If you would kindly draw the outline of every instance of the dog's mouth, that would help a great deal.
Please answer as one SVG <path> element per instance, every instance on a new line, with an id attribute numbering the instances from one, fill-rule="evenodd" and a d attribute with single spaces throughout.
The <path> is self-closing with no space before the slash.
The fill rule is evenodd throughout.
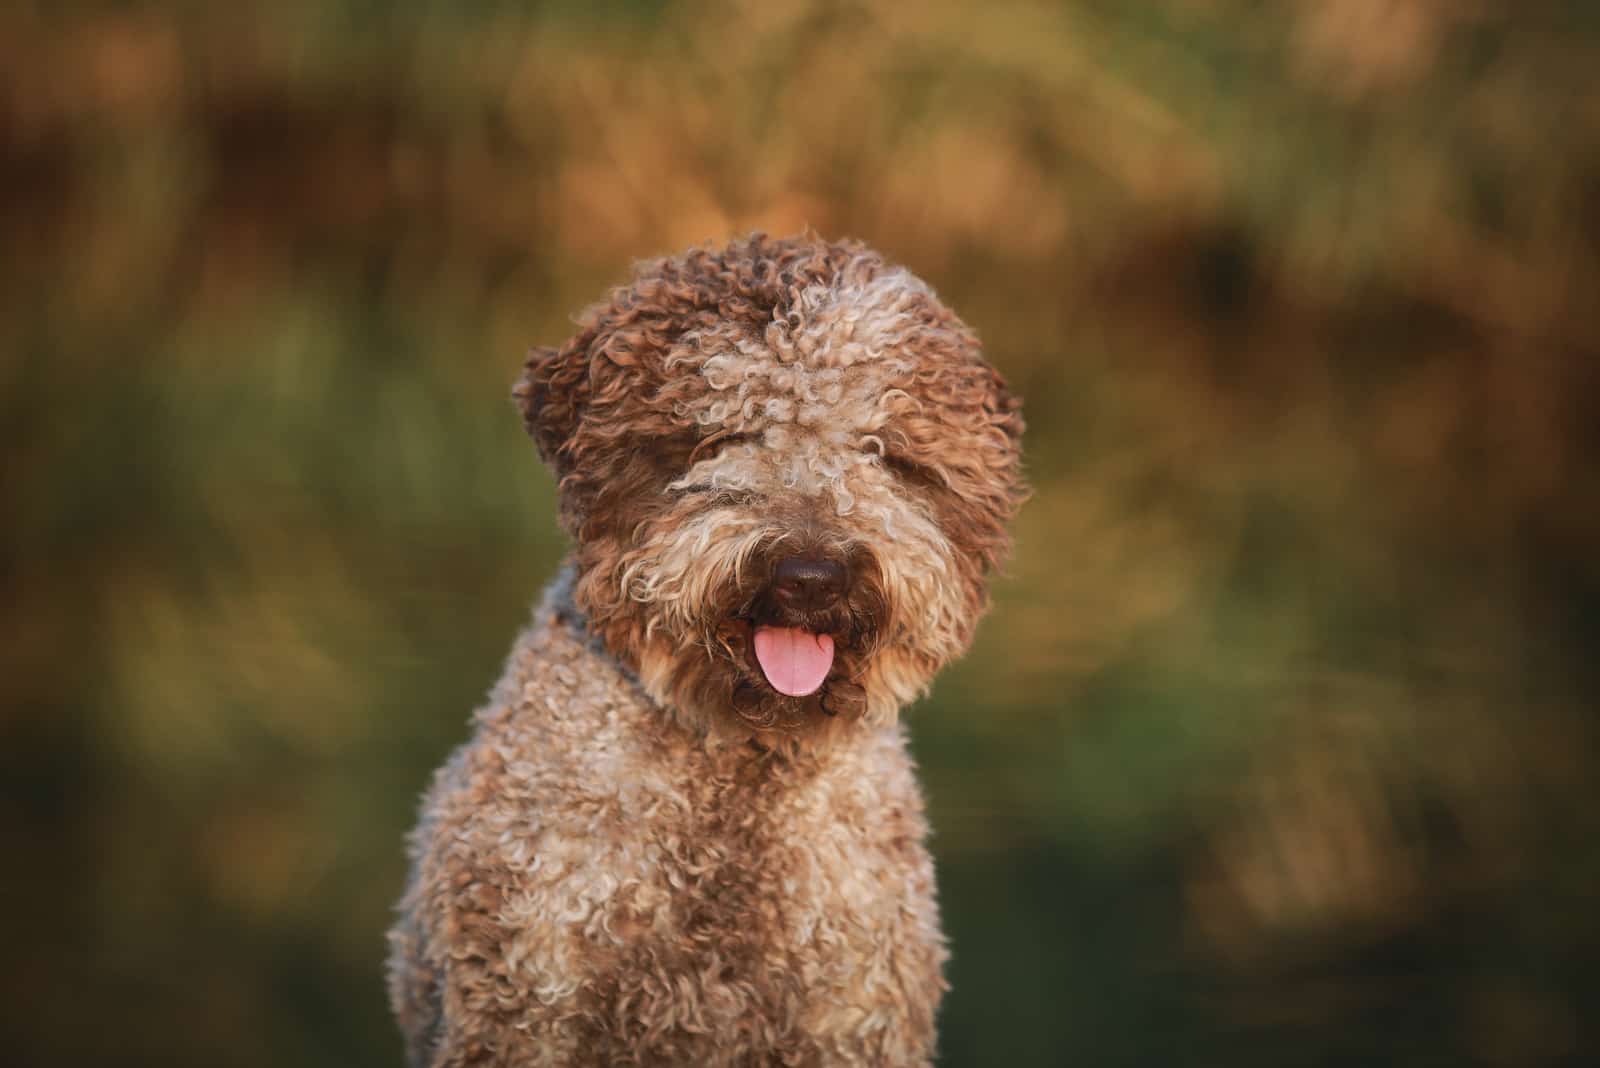
<path id="1" fill-rule="evenodd" d="M 755 658 L 767 682 L 775 691 L 790 697 L 806 697 L 820 689 L 826 680 L 833 666 L 835 647 L 833 637 L 826 633 L 815 633 L 801 627 L 786 627 L 764 625 L 754 628 L 753 643 Z"/>
<path id="2" fill-rule="evenodd" d="M 871 558 L 860 552 L 843 558 L 842 566 L 829 567 L 830 557 L 819 553 L 795 553 L 772 562 L 758 558 L 750 562 L 750 576 L 733 590 L 745 595 L 728 605 L 708 643 L 729 671 L 719 676 L 728 686 L 726 704 L 745 721 L 761 728 L 802 722 L 815 715 L 831 717 L 858 715 L 866 706 L 862 672 L 888 622 L 888 609 Z"/>

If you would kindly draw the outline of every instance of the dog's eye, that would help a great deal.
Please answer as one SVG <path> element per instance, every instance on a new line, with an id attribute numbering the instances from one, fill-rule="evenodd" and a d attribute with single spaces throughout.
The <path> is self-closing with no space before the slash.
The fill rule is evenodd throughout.
<path id="1" fill-rule="evenodd" d="M 710 435 L 697 442 L 692 451 L 689 460 L 691 464 L 715 455 L 730 446 L 745 443 L 756 439 L 756 434 L 723 432 Z"/>
<path id="2" fill-rule="evenodd" d="M 759 503 L 761 499 L 759 495 L 751 491 L 714 486 L 708 483 L 700 483 L 692 485 L 673 487 L 670 492 L 680 496 L 707 495 L 711 498 L 709 503 L 714 505 L 744 507 Z"/>
<path id="3" fill-rule="evenodd" d="M 931 467 L 894 455 L 886 455 L 883 460 L 884 465 L 898 478 L 904 483 L 929 488 L 944 488 L 945 482 Z"/>

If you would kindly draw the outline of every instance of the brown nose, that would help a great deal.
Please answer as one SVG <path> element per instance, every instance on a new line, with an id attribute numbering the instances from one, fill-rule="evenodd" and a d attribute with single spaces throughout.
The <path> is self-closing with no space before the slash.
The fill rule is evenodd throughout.
<path id="1" fill-rule="evenodd" d="M 780 603 L 795 610 L 816 611 L 832 607 L 844 594 L 848 578 L 846 568 L 838 562 L 813 556 L 797 555 L 783 558 L 775 565 L 773 573 L 773 594 Z"/>

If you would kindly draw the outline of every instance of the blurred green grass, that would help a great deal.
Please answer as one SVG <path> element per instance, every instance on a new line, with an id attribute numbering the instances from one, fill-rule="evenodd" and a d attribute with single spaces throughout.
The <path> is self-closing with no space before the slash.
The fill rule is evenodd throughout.
<path id="1" fill-rule="evenodd" d="M 418 790 L 454 743 L 561 550 L 550 486 L 506 399 L 524 348 L 557 340 L 633 259 L 757 229 L 858 235 L 920 272 L 974 325 L 1027 404 L 1032 500 L 977 648 L 911 713 L 954 950 L 942 1064 L 1578 1064 L 1597 1044 L 1582 992 L 1597 961 L 1595 656 L 1600 630 L 1599 391 L 1600 113 L 1593 87 L 1600 21 L 1584 3 L 1138 1 L 1061 4 L 551 4 L 11 5 L 0 16 L 0 491 L 7 517 L 0 560 L 0 825 L 13 851 L 0 918 L 0 1045 L 14 1064 L 397 1063 L 380 977 L 381 946 Z"/>

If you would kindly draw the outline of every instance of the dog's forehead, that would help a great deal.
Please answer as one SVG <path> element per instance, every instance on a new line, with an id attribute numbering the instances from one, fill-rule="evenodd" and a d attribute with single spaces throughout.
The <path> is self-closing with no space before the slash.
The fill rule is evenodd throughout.
<path id="1" fill-rule="evenodd" d="M 758 332 L 742 325 L 730 324 L 685 335 L 671 361 L 683 372 L 698 373 L 707 388 L 683 407 L 702 426 L 746 434 L 776 431 L 844 441 L 878 429 L 891 417 L 900 384 L 940 353 L 928 342 L 932 331 L 927 310 L 938 305 L 930 289 L 907 271 L 893 268 L 862 281 L 838 279 L 805 287 Z"/>

